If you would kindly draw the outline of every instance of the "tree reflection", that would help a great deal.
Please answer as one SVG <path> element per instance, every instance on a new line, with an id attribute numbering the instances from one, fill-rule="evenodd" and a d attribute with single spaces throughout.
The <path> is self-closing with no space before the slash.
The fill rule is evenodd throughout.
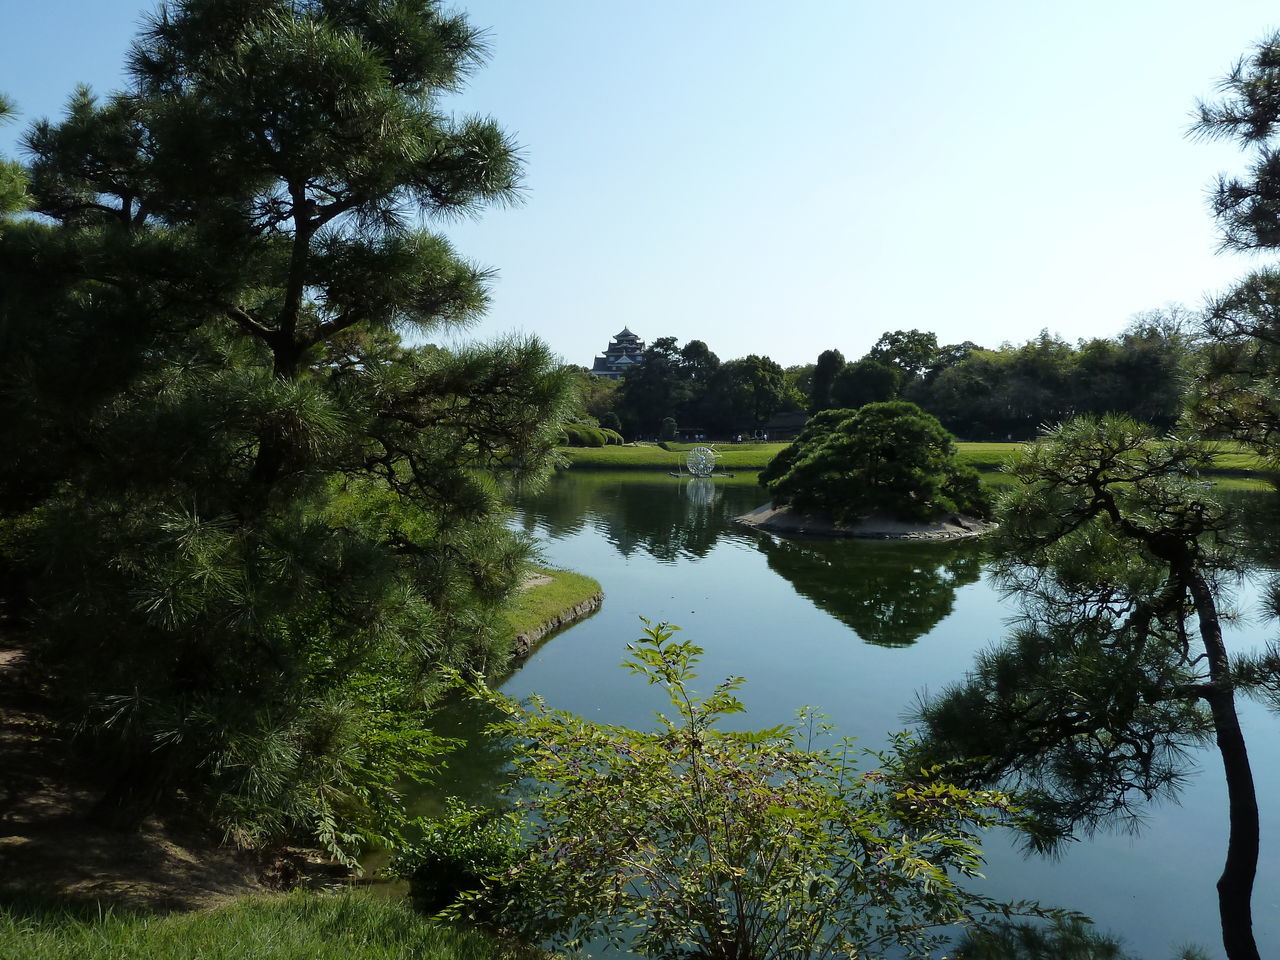
<path id="1" fill-rule="evenodd" d="M 458 746 L 447 755 L 443 767 L 427 785 L 411 789 L 411 811 L 415 816 L 434 817 L 443 813 L 445 798 L 456 797 L 477 806 L 503 806 L 510 802 L 505 795 L 511 784 L 512 752 L 508 741 L 488 735 L 486 728 L 504 718 L 493 705 L 460 696 L 438 707 L 431 717 L 432 730 L 436 735 L 457 741 Z"/>
<path id="2" fill-rule="evenodd" d="M 981 548 L 972 541 L 947 543 L 846 541 L 842 542 L 786 541 L 762 537 L 758 543 L 770 567 L 789 581 L 797 593 L 809 599 L 855 631 L 865 642 L 888 647 L 909 646 L 952 613 L 957 588 L 977 581 L 981 571 Z"/>
<path id="3" fill-rule="evenodd" d="M 1038 846 L 1049 849 L 1076 833 L 1116 822 L 1132 827 L 1141 822 L 1144 801 L 1172 795 L 1184 778 L 1192 749 L 1216 743 L 1228 792 L 1228 846 L 1217 889 L 1224 948 L 1230 960 L 1258 960 L 1252 925 L 1253 890 L 1260 853 L 1260 820 L 1256 786 L 1236 699 L 1280 679 L 1280 661 L 1229 653 L 1222 626 L 1233 583 L 1247 567 L 1238 524 L 1199 478 L 1212 456 L 1200 444 L 1159 437 L 1150 428 L 1118 416 L 1080 418 L 1047 431 L 1010 468 L 1017 483 L 1002 502 L 997 575 L 1022 609 L 1022 618 L 1004 645 L 980 655 L 970 676 L 920 704 L 924 762 L 953 759 L 966 763 L 976 781 L 1020 789 L 1039 827 Z"/>
<path id="4" fill-rule="evenodd" d="M 1229 506 L 1236 521 L 1236 527 L 1244 560 L 1253 568 L 1273 571 L 1280 569 L 1280 492 L 1273 488 L 1265 490 L 1240 490 L 1215 492 L 1216 499 Z"/>
<path id="5" fill-rule="evenodd" d="M 661 562 L 672 562 L 683 557 L 705 557 L 721 537 L 747 537 L 734 523 L 734 518 L 758 505 L 761 495 L 756 486 L 717 479 L 681 479 L 630 474 L 584 472 L 560 477 L 544 491 L 521 498 L 521 525 L 531 533 L 541 525 L 553 539 L 572 535 L 593 526 L 625 557 L 642 552 Z"/>

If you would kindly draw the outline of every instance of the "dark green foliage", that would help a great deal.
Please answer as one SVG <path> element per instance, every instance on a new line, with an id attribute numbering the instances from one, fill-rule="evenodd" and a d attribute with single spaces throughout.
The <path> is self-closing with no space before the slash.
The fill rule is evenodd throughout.
<path id="1" fill-rule="evenodd" d="M 661 421 L 659 432 L 659 440 L 666 441 L 675 440 L 678 428 L 676 421 L 670 417 L 666 417 Z"/>
<path id="2" fill-rule="evenodd" d="M 844 356 L 839 350 L 831 349 L 822 352 L 818 357 L 812 376 L 812 386 L 810 391 L 808 408 L 811 413 L 817 413 L 836 405 L 832 398 L 832 389 L 837 377 L 845 367 L 846 363 Z"/>
<path id="3" fill-rule="evenodd" d="M 415 825 L 421 832 L 420 838 L 399 850 L 390 867 L 391 875 L 408 880 L 412 903 L 418 911 L 433 916 L 457 903 L 462 894 L 485 891 L 486 896 L 469 911 L 469 919 L 492 923 L 500 918 L 503 904 L 516 896 L 516 891 L 502 888 L 502 879 L 524 856 L 519 823 L 508 813 L 471 807 L 456 799 L 449 802 L 444 815 L 434 820 L 417 821 Z"/>
<path id="4" fill-rule="evenodd" d="M 1167 431 L 1178 421 L 1189 383 L 1197 383 L 1204 393 L 1216 381 L 1193 375 L 1199 349 L 1191 332 L 1198 318 L 1185 308 L 1173 305 L 1135 315 L 1119 337 L 1067 343 L 1044 330 L 1026 343 L 986 350 L 971 341 L 939 345 L 935 334 L 907 329 L 884 333 L 865 356 L 850 365 L 836 348 L 823 352 L 808 378 L 810 412 L 904 399 L 937 417 L 945 428 L 965 440 L 1031 439 L 1040 429 L 1082 413 L 1122 413 Z M 1276 343 L 1274 335 L 1266 338 L 1256 320 L 1243 320 L 1239 303 L 1224 299 L 1220 319 L 1211 331 L 1219 340 L 1253 344 L 1253 355 L 1231 357 L 1229 351 L 1210 352 L 1224 373 L 1235 362 L 1235 380 L 1222 379 L 1215 399 L 1209 397 L 1203 406 L 1229 408 L 1229 398 L 1259 387 L 1249 379 L 1248 370 L 1259 370 L 1257 352 L 1263 342 Z M 1254 410 L 1244 403 L 1233 416 L 1219 415 L 1222 424 L 1245 430 Z"/>
<path id="5" fill-rule="evenodd" d="M 946 513 L 961 512 L 981 516 L 988 510 L 975 472 L 956 461 L 954 441 L 937 420 L 909 402 L 870 403 L 840 420 L 833 410 L 812 419 L 795 443 L 778 455 L 781 464 L 771 463 L 762 479 L 777 505 L 790 505 L 800 511 L 821 513 L 849 523 L 876 511 L 907 519 L 930 519 Z"/>
<path id="6" fill-rule="evenodd" d="M 825 612 L 849 626 L 863 642 L 886 647 L 908 647 L 952 613 L 957 589 L 978 580 L 981 572 L 980 546 L 972 541 L 952 543 L 894 542 L 862 542 L 852 551 L 848 542 L 802 541 L 765 537 L 757 539 L 757 547 L 767 558 L 770 569 L 785 577 L 800 594 L 810 598 Z"/>
<path id="7" fill-rule="evenodd" d="M 909 331 L 901 330 L 883 333 L 868 353 L 866 358 L 897 370 L 904 385 L 923 377 L 937 362 L 939 350 L 936 335 L 930 332 L 913 329 Z"/>
<path id="8" fill-rule="evenodd" d="M 603 425 L 609 417 L 618 418 L 617 407 L 621 382 L 594 375 L 584 368 L 574 368 L 573 377 L 579 397 L 580 405 L 576 412 L 586 418 L 590 418 Z"/>
<path id="9" fill-rule="evenodd" d="M 579 422 L 567 422 L 562 425 L 562 430 L 559 439 L 560 445 L 574 447 L 600 447 L 605 446 L 609 439 L 605 431 L 596 426 Z"/>
<path id="10" fill-rule="evenodd" d="M 1196 317 L 1184 308 L 1176 305 L 1135 315 L 1120 336 L 1069 343 L 1045 331 L 1026 343 L 987 350 L 970 341 L 939 346 L 933 333 L 918 330 L 886 332 L 863 358 L 848 364 L 840 350 L 825 350 L 816 363 L 774 372 L 767 358 L 749 357 L 720 364 L 699 340 L 678 349 L 675 337 L 658 338 L 650 349 L 645 368 L 629 376 L 618 411 L 631 430 L 654 437 L 664 416 L 703 427 L 718 437 L 756 430 L 775 413 L 806 409 L 812 412 L 903 399 L 917 404 L 964 440 L 1030 439 L 1042 428 L 1078 414 L 1123 413 L 1167 431 L 1177 422 L 1199 349 L 1191 333 Z M 1236 358 L 1239 368 L 1229 390 L 1249 388 L 1246 358 Z M 1251 411 L 1242 406 L 1235 417 L 1244 427 Z M 1227 338 L 1230 324 L 1223 318 L 1220 335 Z M 1237 328 L 1238 340 L 1257 325 Z"/>
<path id="11" fill-rule="evenodd" d="M 545 474 L 572 398 L 572 376 L 535 340 L 453 350 L 407 345 L 474 319 L 485 305 L 487 272 L 461 259 L 426 222 L 512 199 L 520 170 L 513 147 L 492 120 L 448 117 L 437 105 L 484 56 L 474 27 L 434 3 L 179 0 L 150 18 L 130 58 L 131 90 L 100 101 L 78 90 L 61 122 L 40 121 L 28 134 L 32 206 L 47 219 L 9 223 L 0 234 L 0 342 L 12 367 L 0 391 L 0 442 L 15 453 L 0 465 L 0 511 L 28 531 L 16 546 L 33 612 L 27 632 L 67 712 L 120 774 L 102 813 L 132 819 L 180 790 L 243 845 L 263 845 L 301 834 L 347 858 L 367 839 L 395 836 L 403 781 L 427 774 L 444 747 L 424 727 L 444 666 L 500 670 L 510 653 L 496 616 L 518 582 L 530 545 L 503 522 L 508 490 Z"/>
<path id="12" fill-rule="evenodd" d="M 856 408 L 869 403 L 888 402 L 898 396 L 904 375 L 896 368 L 871 358 L 865 358 L 843 368 L 835 379 L 830 392 L 832 405 L 844 408 Z"/>
<path id="13" fill-rule="evenodd" d="M 655 339 L 647 348 L 640 368 L 628 374 L 621 385 L 618 412 L 630 436 L 643 435 L 651 439 L 658 430 L 662 419 L 676 414 L 689 399 L 690 385 L 680 372 L 680 359 L 674 336 Z"/>
<path id="14" fill-rule="evenodd" d="M 0 220 L 6 216 L 25 208 L 27 204 L 27 185 L 25 173 L 18 163 L 0 157 Z M 0 95 L 0 125 L 13 119 L 14 106 L 5 96 Z"/>
<path id="15" fill-rule="evenodd" d="M 1189 398 L 1189 411 L 1196 421 L 1209 435 L 1233 439 L 1247 444 L 1273 465 L 1280 465 L 1280 391 L 1276 386 L 1276 374 L 1280 369 L 1280 269 L 1271 267 L 1251 273 L 1231 291 L 1214 302 L 1205 321 L 1210 343 L 1203 354 L 1203 364 Z"/>
<path id="16" fill-rule="evenodd" d="M 680 349 L 677 364 L 677 369 L 681 377 L 692 385 L 704 387 L 710 383 L 720 368 L 721 362 L 715 353 L 711 351 L 707 344 L 700 340 L 690 340 Z"/>
<path id="17" fill-rule="evenodd" d="M 1241 59 L 1219 85 L 1226 98 L 1216 103 L 1199 102 L 1199 120 L 1195 132 L 1204 138 L 1231 140 L 1255 153 L 1254 161 L 1246 178 L 1220 176 L 1213 197 L 1215 213 L 1222 227 L 1224 246 L 1229 249 L 1248 251 L 1280 247 L 1280 212 L 1276 192 L 1278 170 L 1273 146 L 1280 118 L 1280 98 L 1276 81 L 1280 73 L 1280 34 L 1272 34 Z"/>
<path id="18" fill-rule="evenodd" d="M 789 384 L 782 368 L 770 358 L 754 355 L 721 364 L 703 341 L 693 340 L 680 349 L 674 336 L 657 338 L 645 352 L 643 365 L 624 379 L 618 413 L 630 433 L 653 437 L 660 433 L 662 421 L 669 418 L 678 424 L 698 425 L 715 437 L 756 430 L 781 409 L 800 409 L 803 400 Z"/>
<path id="19" fill-rule="evenodd" d="M 716 383 L 716 396 L 730 399 L 734 426 L 740 425 L 753 427 L 764 423 L 782 408 L 787 397 L 784 371 L 778 364 L 766 356 L 750 355 L 723 365 Z"/>
<path id="20" fill-rule="evenodd" d="M 1143 802 L 1172 795 L 1185 775 L 1188 750 L 1212 740 L 1218 748 L 1230 801 L 1230 842 L 1217 893 L 1227 955 L 1235 960 L 1254 960 L 1258 955 L 1251 932 L 1251 896 L 1259 849 L 1258 809 L 1248 753 L 1235 708 L 1236 688 L 1253 682 L 1247 661 L 1238 676 L 1227 656 L 1220 607 L 1241 559 L 1224 509 L 1198 481 L 1212 457 L 1200 444 L 1162 437 L 1125 417 L 1081 418 L 1047 432 L 1010 469 L 1020 482 L 1000 504 L 1000 575 L 1024 611 L 1006 644 L 979 657 L 971 676 L 921 706 L 926 761 L 966 759 L 974 783 L 1000 783 L 1020 790 L 1041 825 L 1036 845 L 1049 848 L 1078 831 L 1118 821 L 1132 827 L 1140 822 Z"/>
<path id="21" fill-rule="evenodd" d="M 822 410 L 809 419 L 793 443 L 779 452 L 766 466 L 757 477 L 759 484 L 767 487 L 787 473 L 798 457 L 813 448 L 839 424 L 853 415 L 855 410 L 846 408 Z"/>
<path id="22" fill-rule="evenodd" d="M 903 387 L 903 395 L 938 417 L 948 429 L 965 440 L 1030 439 L 1043 427 L 1082 413 L 1122 413 L 1165 430 L 1172 428 L 1182 411 L 1182 400 L 1194 356 L 1190 313 L 1179 306 L 1138 314 L 1118 338 L 1083 341 L 1073 346 L 1045 331 L 1025 344 L 988 351 L 970 343 L 940 348 L 935 363 L 922 378 Z"/>
<path id="23" fill-rule="evenodd" d="M 1017 923 L 1006 921 L 969 931 L 956 949 L 955 960 L 1139 960 L 1124 950 L 1119 939 L 1094 930 L 1082 921 L 1073 919 L 1056 921 L 1050 924 Z"/>
<path id="24" fill-rule="evenodd" d="M 1048 850 L 1078 829 L 1089 831 L 1118 820 L 1132 828 L 1141 822 L 1145 800 L 1174 796 L 1185 779 L 1185 755 L 1211 735 L 1207 714 L 1193 700 L 1167 697 L 1167 688 L 1194 681 L 1193 674 L 1169 662 L 1168 651 L 1155 644 L 1125 642 L 1127 607 L 1117 616 L 1092 605 L 1055 621 L 1036 620 L 1019 627 L 999 649 L 979 655 L 969 678 L 930 703 L 920 716 L 929 732 L 930 748 L 947 757 L 985 757 L 977 782 L 1007 780 L 1025 791 L 1024 801 L 1041 822 L 1037 845 Z M 1073 595 L 1063 589 L 1061 603 Z"/>
<path id="25" fill-rule="evenodd" d="M 621 423 L 616 413 L 612 411 L 608 411 L 599 417 L 599 422 L 602 429 L 609 430 L 620 433 L 621 431 Z"/>

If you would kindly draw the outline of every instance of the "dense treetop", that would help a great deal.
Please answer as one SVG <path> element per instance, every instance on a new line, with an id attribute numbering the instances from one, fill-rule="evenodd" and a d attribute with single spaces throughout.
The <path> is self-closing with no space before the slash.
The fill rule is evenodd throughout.
<path id="1" fill-rule="evenodd" d="M 616 411 L 627 436 L 654 436 L 665 417 L 718 438 L 761 430 L 777 414 L 821 411 L 900 399 L 913 402 L 939 419 L 948 430 L 965 440 L 1029 440 L 1043 426 L 1080 414 L 1123 413 L 1168 430 L 1179 418 L 1194 366 L 1205 354 L 1197 342 L 1193 313 L 1177 306 L 1138 314 L 1116 339 L 1098 338 L 1071 344 L 1045 331 L 1023 344 L 985 348 L 972 341 L 941 345 L 934 334 L 918 330 L 885 332 L 866 355 L 851 361 L 835 348 L 824 351 L 814 363 L 781 370 L 769 358 L 754 356 L 721 363 L 702 341 L 690 340 L 682 349 L 674 337 L 658 338 L 645 353 L 645 364 L 594 404 L 593 417 Z"/>
<path id="2" fill-rule="evenodd" d="M 935 418 L 907 401 L 871 403 L 854 410 L 829 410 L 815 416 L 792 445 L 782 451 L 760 476 L 760 482 L 767 487 L 776 505 L 789 505 L 799 511 L 823 513 L 839 521 L 853 522 L 876 511 L 905 519 L 930 519 L 953 512 L 984 515 L 988 508 L 975 472 L 956 461 L 954 440 Z"/>
<path id="3" fill-rule="evenodd" d="M 0 342 L 12 367 L 0 391 L 0 442 L 16 454 L 0 465 L 0 500 L 12 597 L 69 716 L 85 725 L 121 774 L 103 809 L 133 818 L 182 789 L 236 840 L 249 846 L 303 834 L 343 856 L 398 829 L 400 782 L 423 773 L 441 750 L 424 721 L 445 667 L 500 669 L 509 654 L 495 614 L 517 585 L 530 544 L 504 525 L 505 491 L 547 469 L 572 397 L 572 377 L 534 340 L 449 351 L 416 342 L 474 318 L 486 303 L 487 271 L 456 255 L 437 224 L 514 198 L 521 168 L 513 144 L 492 119 L 453 116 L 438 105 L 486 55 L 475 26 L 437 3 L 376 0 L 173 0 L 149 18 L 129 57 L 130 88 L 103 98 L 76 90 L 62 119 L 37 122 L 26 134 L 30 204 L 41 218 L 11 219 L 0 228 Z"/>

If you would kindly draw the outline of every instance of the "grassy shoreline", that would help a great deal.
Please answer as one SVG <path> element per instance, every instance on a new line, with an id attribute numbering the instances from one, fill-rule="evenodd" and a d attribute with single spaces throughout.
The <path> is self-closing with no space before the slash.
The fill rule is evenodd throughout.
<path id="1" fill-rule="evenodd" d="M 683 472 L 685 456 L 696 444 L 684 443 L 669 443 L 664 446 L 641 444 L 592 448 L 560 448 L 561 453 L 574 470 Z M 1255 454 L 1223 443 L 1214 454 L 1214 466 L 1205 475 L 1228 489 L 1244 489 L 1269 486 L 1276 476 Z M 1016 442 L 958 442 L 957 449 L 959 459 L 980 472 L 984 483 L 1000 487 L 1008 482 L 999 470 L 1023 445 Z M 712 444 L 718 456 L 717 468 L 724 471 L 761 471 L 777 453 L 789 444 L 783 443 Z"/>
<path id="2" fill-rule="evenodd" d="M 512 638 L 531 635 L 580 605 L 603 593 L 599 582 L 590 577 L 569 571 L 532 566 L 529 572 L 540 578 L 547 577 L 548 581 L 534 584 L 520 591 L 505 615 L 508 632 Z"/>
<path id="3" fill-rule="evenodd" d="M 341 891 L 296 891 L 286 894 L 251 889 L 230 902 L 184 904 L 173 909 L 126 898 L 117 907 L 90 897 L 55 893 L 11 892 L 0 898 L 0 960 L 245 960 L 384 960 L 515 960 L 544 957 L 541 951 L 507 942 L 465 925 L 441 926 L 416 913 L 407 901 L 376 892 L 348 888 Z M 569 571 L 532 567 L 533 582 L 519 593 L 502 616 L 511 637 L 535 635 L 602 593 L 599 582 L 590 577 Z M 193 847 L 188 854 L 201 858 L 201 850 Z"/>
<path id="4" fill-rule="evenodd" d="M 559 448 L 559 451 L 574 469 L 684 471 L 687 452 L 699 444 L 669 443 L 666 448 L 653 444 L 630 444 L 622 446 Z M 718 470 L 760 470 L 787 444 L 779 443 L 736 444 L 715 445 Z"/>

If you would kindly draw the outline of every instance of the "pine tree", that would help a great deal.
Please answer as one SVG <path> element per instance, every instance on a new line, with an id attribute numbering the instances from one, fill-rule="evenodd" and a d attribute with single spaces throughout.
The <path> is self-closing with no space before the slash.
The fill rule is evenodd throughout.
<path id="1" fill-rule="evenodd" d="M 1140 820 L 1140 802 L 1172 794 L 1185 777 L 1185 754 L 1210 739 L 1217 744 L 1228 794 L 1229 844 L 1217 891 L 1225 950 L 1229 960 L 1256 960 L 1251 901 L 1260 848 L 1258 803 L 1247 747 L 1236 711 L 1236 692 L 1275 676 L 1265 666 L 1230 656 L 1223 634 L 1222 592 L 1240 563 L 1228 514 L 1199 484 L 1199 474 L 1212 460 L 1200 444 L 1161 437 L 1125 417 L 1079 418 L 1045 433 L 1010 470 L 1019 483 L 1000 505 L 1000 568 L 1006 589 L 1022 603 L 1023 616 L 1005 646 L 980 656 L 972 676 L 921 706 L 929 758 L 968 758 L 975 782 L 996 782 L 1025 791 L 1043 826 L 1042 843 L 1047 848 L 1075 831 L 1118 819 Z"/>
<path id="2" fill-rule="evenodd" d="M 1247 275 L 1236 287 L 1210 305 L 1206 325 L 1209 343 L 1205 364 L 1192 392 L 1189 407 L 1211 433 L 1244 441 L 1272 462 L 1280 461 L 1280 390 L 1276 386 L 1280 367 L 1280 270 L 1271 265 Z M 1203 138 L 1232 140 L 1253 153 L 1253 164 L 1245 178 L 1220 176 L 1213 195 L 1213 209 L 1222 229 L 1223 249 L 1254 252 L 1280 249 L 1280 166 L 1277 162 L 1276 137 L 1280 114 L 1280 34 L 1274 34 L 1239 61 L 1220 85 L 1226 96 L 1218 103 L 1201 103 L 1195 133 Z"/>
<path id="3" fill-rule="evenodd" d="M 504 491 L 546 470 L 571 392 L 571 378 L 535 340 L 448 351 L 423 341 L 474 319 L 485 306 L 488 272 L 462 259 L 430 224 L 516 199 L 521 165 L 515 147 L 491 119 L 452 119 L 440 104 L 486 56 L 477 29 L 437 3 L 372 0 L 172 0 L 150 18 L 129 57 L 131 88 L 101 100 L 77 90 L 62 121 L 37 123 L 26 137 L 33 208 L 49 220 L 13 224 L 0 239 L 0 338 L 14 369 L 0 399 L 5 445 L 20 455 L 0 472 L 0 508 L 26 531 L 19 560 L 33 601 L 30 633 L 68 703 L 123 770 L 106 806 L 135 815 L 181 787 L 246 845 L 308 832 L 341 855 L 397 827 L 399 781 L 429 769 L 441 749 L 423 723 L 443 666 L 499 669 L 506 653 L 492 616 L 516 585 L 530 545 L 503 524 Z"/>
<path id="4" fill-rule="evenodd" d="M 14 213 L 26 206 L 26 186 L 25 177 L 19 164 L 13 161 L 0 158 L 0 222 L 7 215 Z M 7 98 L 0 94 L 0 124 L 11 121 L 14 117 L 15 109 L 13 103 Z"/>

